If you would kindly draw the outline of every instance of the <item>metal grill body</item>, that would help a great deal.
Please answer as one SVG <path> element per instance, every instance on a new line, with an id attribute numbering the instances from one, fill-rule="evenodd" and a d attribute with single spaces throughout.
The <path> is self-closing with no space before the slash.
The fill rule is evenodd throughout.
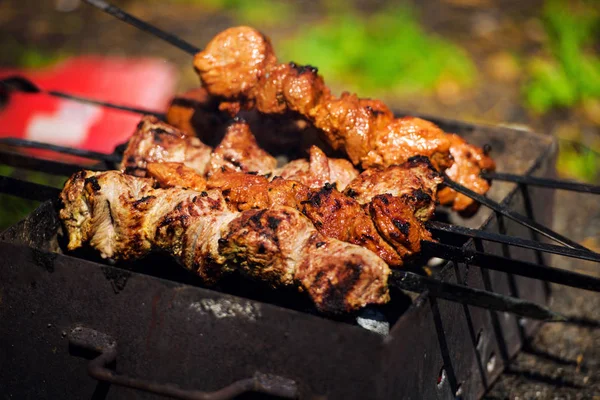
<path id="1" fill-rule="evenodd" d="M 303 306 L 285 307 L 287 303 L 274 300 L 260 301 L 237 289 L 233 295 L 193 285 L 196 281 L 174 264 L 163 259 L 149 258 L 140 262 L 146 273 L 133 272 L 60 252 L 60 227 L 54 202 L 46 202 L 28 218 L 4 233 L 0 245 L 0 308 L 0 353 L 4 362 L 0 364 L 0 395 L 18 398 L 150 398 L 142 392 L 97 382 L 87 375 L 87 362 L 68 341 L 69 333 L 76 327 L 90 328 L 113 337 L 118 343 L 116 372 L 194 390 L 214 390 L 253 375 L 257 371 L 292 379 L 298 384 L 302 398 L 337 399 L 428 399 L 479 398 L 502 370 L 503 364 L 518 351 L 525 337 L 536 329 L 535 322 L 419 295 L 393 325 L 388 336 L 382 336 L 353 325 L 300 311 Z M 552 177 L 556 146 L 550 137 L 504 128 L 496 128 L 432 119 L 448 132 L 457 132 L 476 145 L 490 144 L 500 171 Z M 438 271 L 438 278 L 521 297 L 544 305 L 550 294 L 543 282 L 449 262 Z M 552 191 L 536 188 L 521 189 L 510 183 L 495 182 L 489 196 L 548 226 L 552 225 Z M 528 229 L 481 209 L 474 218 L 454 222 L 531 239 Z M 543 256 L 530 250 L 503 247 L 492 243 L 476 243 L 471 240 L 463 246 L 541 264 Z M 391 306 L 402 308 L 406 299 L 394 295 Z"/>

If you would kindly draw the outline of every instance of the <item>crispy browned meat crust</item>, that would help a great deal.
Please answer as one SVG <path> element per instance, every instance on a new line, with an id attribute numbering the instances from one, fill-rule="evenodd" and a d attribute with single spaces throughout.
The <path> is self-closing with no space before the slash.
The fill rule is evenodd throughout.
<path id="1" fill-rule="evenodd" d="M 463 185 L 480 194 L 486 194 L 490 187 L 490 182 L 482 178 L 479 173 L 483 170 L 492 171 L 496 168 L 494 161 L 489 157 L 485 153 L 481 148 L 474 146 L 468 143 L 458 135 L 450 134 L 451 142 L 452 142 L 451 153 L 454 159 L 454 163 L 446 172 L 449 178 Z M 454 210 L 460 212 L 463 216 L 468 216 L 474 213 L 477 209 L 477 203 L 472 202 L 472 199 L 445 186 L 438 194 L 439 198 L 441 204 L 451 205 Z"/>
<path id="2" fill-rule="evenodd" d="M 354 179 L 358 176 L 358 172 L 348 160 L 341 159 L 329 158 L 322 150 L 315 146 L 311 146 L 309 153 L 309 160 L 303 159 L 293 160 L 274 172 L 275 175 L 279 175 L 284 178 L 294 180 L 312 188 L 317 188 L 329 183 L 335 183 L 341 191 Z"/>
<path id="3" fill-rule="evenodd" d="M 324 138 L 332 148 L 345 151 L 352 162 L 365 168 L 374 167 L 385 167 L 407 161 L 410 157 L 419 155 L 429 157 L 437 170 L 443 171 L 452 165 L 451 147 L 455 142 L 452 137 L 430 122 L 414 117 L 394 118 L 392 112 L 382 103 L 375 100 L 361 99 L 353 94 L 345 93 L 340 97 L 333 96 L 314 67 L 278 63 L 269 40 L 259 32 L 249 27 L 238 27 L 225 30 L 214 37 L 204 49 L 195 56 L 194 65 L 207 91 L 212 95 L 221 97 L 230 102 L 225 107 L 236 110 L 253 107 L 264 113 L 282 113 L 292 111 L 301 115 L 321 131 Z M 479 182 L 467 179 L 471 174 L 457 171 L 455 176 L 463 178 L 467 187 L 484 188 Z M 472 201 L 460 198 L 453 207 L 459 210 L 475 207 Z M 479 164 L 466 159 L 455 168 L 481 169 Z"/>
<path id="4" fill-rule="evenodd" d="M 314 189 L 310 191 L 307 199 L 302 204 L 301 210 L 312 222 L 323 235 L 364 247 L 372 251 L 384 260 L 390 267 L 399 267 L 403 265 L 402 253 L 407 254 L 411 252 L 402 247 L 392 247 L 378 232 L 373 221 L 358 202 L 336 190 L 329 184 L 318 190 Z"/>
<path id="5" fill-rule="evenodd" d="M 361 204 L 367 204 L 374 196 L 382 194 L 390 194 L 396 197 L 401 197 L 414 208 L 416 217 L 424 221 L 430 219 L 435 210 L 437 187 L 443 180 L 439 174 L 432 166 L 428 159 L 424 157 L 414 157 L 401 166 L 396 165 L 383 169 L 369 169 L 363 172 L 346 187 L 344 193 L 355 199 Z"/>
<path id="6" fill-rule="evenodd" d="M 201 142 L 198 138 L 187 135 L 180 130 L 151 116 L 144 116 L 130 139 L 122 160 L 121 169 L 130 174 L 142 177 L 146 175 L 146 167 L 148 162 L 180 162 L 202 174 L 207 172 L 212 150 L 210 147 Z"/>
<path id="7" fill-rule="evenodd" d="M 227 129 L 225 136 L 221 142 L 214 150 L 211 156 L 208 174 L 211 175 L 217 172 L 231 171 L 242 172 L 255 172 L 261 174 L 271 173 L 275 169 L 277 162 L 275 158 L 259 147 L 248 125 L 244 120 L 234 121 Z"/>
<path id="8" fill-rule="evenodd" d="M 99 251 L 102 256 L 117 259 L 132 259 L 141 257 L 152 251 L 162 251 L 171 254 L 184 266 L 198 274 L 208 283 L 213 283 L 229 272 L 236 270 L 249 277 L 266 282 L 274 287 L 293 286 L 308 294 L 319 310 L 330 313 L 354 311 L 369 304 L 382 304 L 389 301 L 387 282 L 390 271 L 385 262 L 367 249 L 324 236 L 316 230 L 310 221 L 294 208 L 281 206 L 243 211 L 231 211 L 220 191 L 212 190 L 201 192 L 180 188 L 154 189 L 152 179 L 138 178 L 115 171 L 101 172 L 80 171 L 68 180 L 61 195 L 64 206 L 59 213 L 69 236 L 69 249 L 75 249 L 87 243 Z"/>
<path id="9" fill-rule="evenodd" d="M 232 121 L 228 124 L 225 136 L 213 151 L 196 138 L 185 134 L 179 130 L 152 117 L 144 117 L 138 128 L 130 140 L 122 161 L 122 171 L 139 176 L 146 176 L 146 167 L 147 163 L 170 162 L 180 162 L 202 174 L 209 175 L 226 171 L 249 172 L 263 174 L 280 175 L 288 179 L 296 180 L 310 187 L 319 187 L 327 183 L 335 183 L 342 189 L 359 174 L 348 160 L 329 158 L 316 146 L 311 147 L 309 160 L 301 159 L 295 160 L 280 168 L 276 168 L 276 159 L 259 147 L 254 136 L 246 122 L 242 120 Z"/>
<path id="10" fill-rule="evenodd" d="M 181 163 L 163 162 L 165 163 L 147 163 L 147 177 L 153 178 L 157 181 L 161 183 L 161 187 L 165 188 L 172 187 L 177 187 L 188 188 L 197 191 L 204 191 L 206 188 L 206 179 L 191 168 L 188 167 Z"/>
<path id="11" fill-rule="evenodd" d="M 403 259 L 420 251 L 420 239 L 431 240 L 431 234 L 423 227 L 421 219 L 426 220 L 435 204 L 436 187 L 440 180 L 439 176 L 425 159 L 414 159 L 404 165 L 373 171 L 357 178 L 350 186 L 370 190 L 371 194 L 362 191 L 354 193 L 361 201 L 340 192 L 333 185 L 327 184 L 319 188 L 310 188 L 296 181 L 278 178 L 270 182 L 265 176 L 237 173 L 222 173 L 211 176 L 207 183 L 207 188 L 221 191 L 230 209 L 238 211 L 269 208 L 275 205 L 291 207 L 299 210 L 310 219 L 320 233 L 326 236 L 365 247 L 379 256 L 390 266 L 397 267 L 403 265 Z M 158 184 L 165 188 L 178 185 L 178 177 L 171 178 L 175 173 L 157 177 Z M 408 181 L 411 174 L 415 176 L 410 180 L 411 186 L 400 192 L 395 184 L 400 177 Z M 391 204 L 386 210 L 382 210 L 382 201 L 386 201 Z M 413 198 L 415 193 L 419 194 L 418 199 Z M 378 185 L 368 185 L 374 181 Z"/>

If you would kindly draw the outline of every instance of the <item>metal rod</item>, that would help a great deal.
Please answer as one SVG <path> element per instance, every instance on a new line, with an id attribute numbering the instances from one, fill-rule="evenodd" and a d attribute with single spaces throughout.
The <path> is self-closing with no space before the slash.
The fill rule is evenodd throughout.
<path id="1" fill-rule="evenodd" d="M 441 232 L 461 235 L 466 237 L 477 238 L 499 243 L 555 254 L 563 256 L 596 262 L 600 262 L 600 254 L 595 253 L 588 251 L 573 249 L 562 246 L 539 242 L 532 240 L 475 229 L 434 221 L 428 221 L 426 224 L 427 229 L 433 232 Z"/>
<path id="2" fill-rule="evenodd" d="M 165 119 L 165 114 L 150 110 L 107 102 L 78 96 L 58 91 L 50 90 L 44 90 L 31 81 L 21 76 L 10 76 L 10 77 L 0 80 L 0 84 L 9 90 L 18 91 L 23 93 L 36 94 L 45 94 L 78 102 L 114 109 L 146 115 L 147 114 L 157 116 L 158 118 Z"/>
<path id="3" fill-rule="evenodd" d="M 444 182 L 447 186 L 492 209 L 524 226 L 525 226 L 551 239 L 568 247 L 592 252 L 592 251 L 583 246 L 539 223 L 511 210 L 504 206 L 482 195 L 475 192 L 445 176 Z"/>
<path id="4" fill-rule="evenodd" d="M 102 166 L 92 165 L 84 167 L 80 165 L 73 164 L 56 161 L 41 159 L 32 157 L 22 154 L 0 150 L 0 164 L 3 164 L 15 167 L 42 172 L 55 175 L 69 176 L 78 171 L 84 168 L 90 170 L 97 171 L 106 170 L 106 166 Z"/>
<path id="5" fill-rule="evenodd" d="M 83 0 L 87 3 L 123 21 L 137 28 L 147 32 L 173 45 L 189 54 L 194 55 L 202 50 L 179 38 L 156 27 L 129 14 L 123 10 L 102 0 Z"/>
<path id="6" fill-rule="evenodd" d="M 6 145 L 10 146 L 50 150 L 59 153 L 72 155 L 105 162 L 118 163 L 121 161 L 120 157 L 114 154 L 109 154 L 86 150 L 57 145 L 41 142 L 17 138 L 0 138 L 0 145 Z"/>
<path id="7" fill-rule="evenodd" d="M 448 260 L 452 260 L 456 262 L 462 262 L 466 264 L 513 274 L 563 285 L 596 292 L 600 292 L 600 279 L 594 277 L 565 270 L 504 257 L 463 248 L 429 241 L 421 241 L 422 251 L 426 254 Z"/>
<path id="8" fill-rule="evenodd" d="M 495 311 L 508 312 L 529 318 L 548 321 L 567 321 L 565 317 L 547 308 L 526 300 L 456 284 L 445 282 L 416 274 L 411 272 L 395 270 L 391 274 L 390 284 L 408 291 L 420 293 L 427 290 L 432 296 L 460 303 L 484 308 Z"/>
<path id="9" fill-rule="evenodd" d="M 520 175 L 505 173 L 489 172 L 485 172 L 480 175 L 485 179 L 505 181 L 542 187 L 580 192 L 594 194 L 600 194 L 600 186 L 575 182 L 571 182 L 563 180 Z"/>
<path id="10" fill-rule="evenodd" d="M 45 200 L 58 198 L 61 191 L 60 189 L 35 183 L 24 181 L 10 177 L 0 176 L 0 193 L 8 194 L 31 200 L 40 201 L 45 201 Z"/>

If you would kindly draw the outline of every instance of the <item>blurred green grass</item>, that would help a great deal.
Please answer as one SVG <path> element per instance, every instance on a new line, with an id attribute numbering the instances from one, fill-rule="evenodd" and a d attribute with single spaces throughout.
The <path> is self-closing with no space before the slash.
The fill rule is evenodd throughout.
<path id="1" fill-rule="evenodd" d="M 600 58 L 597 53 L 598 38 L 600 34 L 600 1 L 590 1 L 547 0 L 542 13 L 542 20 L 548 37 L 544 55 L 533 57 L 528 63 L 529 78 L 523 88 L 526 106 L 538 113 L 545 113 L 554 108 L 561 107 L 569 108 L 579 105 L 585 100 L 600 100 Z"/>
<path id="2" fill-rule="evenodd" d="M 528 76 L 522 88 L 525 106 L 537 114 L 545 114 L 560 108 L 575 111 L 583 108 L 585 117 L 600 126 L 600 58 L 597 53 L 597 46 L 600 46 L 600 1 L 588 1 L 546 0 L 541 17 L 547 38 L 543 55 L 530 58 L 526 66 Z M 588 181 L 595 182 L 600 181 L 600 140 L 596 140 L 591 149 L 583 151 L 561 141 L 557 168 L 560 174 Z M 582 140 L 581 132 L 577 132 L 573 139 Z"/>
<path id="3" fill-rule="evenodd" d="M 192 4 L 200 6 L 205 9 L 212 12 L 218 12 L 229 15 L 239 23 L 258 25 L 262 27 L 278 25 L 283 21 L 287 21 L 292 18 L 296 9 L 296 5 L 293 1 L 271 0 L 254 0 L 250 1 L 242 0 L 170 0 L 174 3 Z"/>
<path id="4" fill-rule="evenodd" d="M 419 22 L 414 8 L 403 3 L 368 15 L 362 15 L 348 6 L 332 7 L 324 20 L 286 40 L 278 47 L 281 59 L 292 60 L 298 63 L 316 65 L 324 76 L 347 89 L 371 96 L 383 93 L 397 95 L 404 95 L 416 93 L 429 93 L 448 80 L 463 86 L 473 85 L 477 72 L 468 54 L 459 46 L 443 38 L 425 31 Z"/>

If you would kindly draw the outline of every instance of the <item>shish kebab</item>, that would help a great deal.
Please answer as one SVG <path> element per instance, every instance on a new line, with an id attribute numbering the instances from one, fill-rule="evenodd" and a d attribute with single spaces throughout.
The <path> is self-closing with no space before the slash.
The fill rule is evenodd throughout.
<path id="1" fill-rule="evenodd" d="M 140 256 L 152 251 L 166 251 L 186 267 L 210 280 L 231 272 L 235 269 L 245 275 L 263 280 L 274 286 L 293 286 L 307 293 L 320 311 L 331 313 L 355 310 L 366 304 L 379 304 L 389 300 L 388 283 L 401 288 L 420 293 L 428 289 L 432 295 L 450 300 L 498 311 L 505 311 L 531 318 L 564 322 L 564 317 L 534 303 L 494 293 L 430 279 L 409 272 L 395 271 L 392 275 L 386 264 L 369 250 L 320 235 L 302 214 L 291 208 L 278 206 L 267 209 L 229 212 L 218 190 L 199 192 L 178 188 L 152 189 L 151 179 L 135 177 L 116 171 L 101 172 L 81 171 L 70 178 L 61 194 L 65 207 L 60 211 L 69 235 L 69 245 L 76 248 L 85 241 L 94 242 L 104 253 L 123 258 Z M 0 189 L 13 181 L 0 178 Z M 28 184 L 28 188 L 37 190 L 41 185 Z M 309 246 L 311 251 L 301 251 Z"/>
<path id="2" fill-rule="evenodd" d="M 298 209 L 313 222 L 319 231 L 327 236 L 366 247 L 393 267 L 401 266 L 405 257 L 420 252 L 420 240 L 431 240 L 431 234 L 423 227 L 423 222 L 431 217 L 435 209 L 437 188 L 442 180 L 426 157 L 415 157 L 402 165 L 379 169 L 370 169 L 359 175 L 348 161 L 329 158 L 316 147 L 311 148 L 311 161 L 297 160 L 277 169 L 274 159 L 258 146 L 246 123 L 239 120 L 232 123 L 221 143 L 213 150 L 195 138 L 187 136 L 179 130 L 152 117 L 144 117 L 124 152 L 121 170 L 130 174 L 153 177 L 162 187 L 179 186 L 197 190 L 214 189 L 221 190 L 229 206 L 238 211 L 282 205 Z"/>
<path id="3" fill-rule="evenodd" d="M 344 193 L 338 192 L 333 185 L 321 186 L 318 181 L 309 179 L 307 183 L 310 188 L 295 180 L 288 180 L 278 177 L 270 181 L 263 176 L 230 172 L 247 170 L 250 165 L 257 166 L 260 159 L 250 158 L 251 164 L 246 164 L 247 158 L 243 154 L 255 154 L 257 149 L 245 141 L 229 143 L 224 147 L 229 151 L 237 143 L 237 156 L 233 164 L 222 163 L 224 158 L 218 147 L 213 154 L 217 163 L 215 173 L 207 179 L 196 171 L 206 170 L 207 156 L 197 157 L 206 153 L 207 147 L 194 138 L 187 137 L 175 128 L 151 118 L 145 118 L 126 149 L 123 164 L 135 165 L 128 172 L 153 176 L 162 186 L 182 186 L 200 191 L 209 188 L 219 189 L 232 211 L 245 211 L 252 208 L 265 208 L 273 206 L 289 206 L 300 211 L 313 222 L 319 232 L 329 237 L 365 247 L 377 254 L 392 267 L 400 267 L 404 259 L 420 252 L 421 240 L 428 245 L 428 255 L 450 250 L 440 245 L 432 250 L 431 236 L 422 223 L 431 216 L 435 202 L 438 175 L 432 168 L 426 159 L 418 158 L 402 166 L 394 166 L 381 170 L 367 170 L 348 184 Z M 506 263 L 511 262 L 510 272 L 531 277 L 543 278 L 555 282 L 591 290 L 600 290 L 600 285 L 589 277 L 511 260 L 499 260 L 490 255 L 473 255 L 478 261 L 477 265 L 503 270 L 509 268 Z M 250 134 L 243 122 L 238 121 L 232 125 L 224 140 L 233 132 Z M 187 161 L 198 170 L 164 161 Z M 181 145 L 188 140 L 194 141 L 198 144 L 189 148 Z"/>
<path id="4" fill-rule="evenodd" d="M 31 81 L 21 76 L 13 76 L 0 80 L 0 84 L 8 90 L 15 90 L 32 94 L 41 93 L 61 98 L 135 113 L 143 115 L 153 115 L 164 120 L 188 133 L 198 135 L 202 139 L 206 127 L 213 127 L 224 124 L 224 117 L 215 114 L 219 107 L 214 98 L 210 98 L 203 88 L 195 89 L 174 98 L 171 103 L 166 114 L 161 112 L 96 100 L 57 91 L 46 91 L 36 85 Z M 571 181 L 497 172 L 483 171 L 481 175 L 488 181 L 497 180 L 512 182 L 526 185 L 594 194 L 600 194 L 600 186 Z M 111 154 L 98 153 L 33 141 L 13 138 L 1 138 L 0 143 L 17 146 L 27 146 L 33 148 L 43 148 L 74 155 L 79 155 L 83 157 L 114 162 Z M 279 130 L 283 123 L 295 131 L 308 128 L 299 121 L 290 121 L 283 118 L 267 122 L 271 125 L 276 124 Z M 281 144 L 281 139 L 276 142 Z M 258 121 L 259 125 L 264 122 Z"/>
<path id="5" fill-rule="evenodd" d="M 298 180 L 310 186 L 321 185 L 325 182 L 337 182 L 343 190 L 344 184 L 336 178 L 336 168 L 342 171 L 348 167 L 352 169 L 347 161 L 338 159 L 328 159 L 319 149 L 312 147 L 310 161 L 302 160 L 295 160 L 278 170 L 283 172 L 284 177 Z M 132 166 L 136 169 L 144 166 L 144 156 L 150 161 L 172 161 L 181 162 L 196 168 L 194 160 L 196 151 L 193 147 L 199 147 L 200 154 L 210 152 L 210 148 L 202 143 L 196 138 L 186 137 L 185 140 L 177 135 L 168 135 L 161 139 L 161 143 L 148 144 L 144 146 L 150 154 L 138 155 L 139 161 Z M 454 233 L 532 249 L 582 259 L 596 261 L 600 259 L 595 253 L 553 245 L 497 234 L 491 235 L 480 230 L 455 231 L 460 228 L 449 225 L 436 223 L 428 224 L 428 228 L 436 232 L 448 231 L 449 229 Z M 1 140 L 1 142 L 13 146 L 38 148 L 47 149 L 104 161 L 110 164 L 118 164 L 124 162 L 121 154 L 107 155 L 42 143 L 10 138 Z M 229 131 L 221 145 L 217 146 L 215 153 L 223 153 L 218 156 L 223 162 L 228 156 L 240 160 L 244 158 L 244 151 L 236 153 L 231 144 L 244 142 L 236 139 L 234 135 L 228 135 L 236 131 L 249 143 L 253 142 L 252 134 L 246 129 Z M 76 165 L 69 164 L 53 165 L 46 165 L 57 163 L 49 160 L 36 162 L 37 167 L 32 165 L 31 159 L 27 158 L 24 162 L 10 165 L 39 168 L 45 171 L 58 169 L 63 174 L 71 174 L 78 169 Z M 230 167 L 245 167 L 237 161 L 228 165 Z M 10 157 L 4 161 L 20 161 L 12 159 L 13 153 L 2 153 Z M 149 136 L 161 138 L 160 134 L 155 133 Z M 251 161 L 245 168 L 246 170 L 255 162 Z M 285 170 L 289 169 L 293 173 L 285 175 Z M 204 168 L 205 163 L 200 163 L 200 168 Z M 263 156 L 270 157 L 267 153 L 262 152 Z M 133 143 L 141 143 L 136 138 Z M 185 151 L 187 147 L 191 147 L 191 151 Z M 236 124 L 242 128 L 244 124 Z M 230 137 L 234 139 L 226 143 Z M 245 154 L 255 154 L 255 151 Z M 153 146 L 159 147 L 154 150 Z M 261 152 L 259 147 L 256 151 Z"/>
<path id="6" fill-rule="evenodd" d="M 454 285 L 417 276 L 407 272 L 399 272 L 393 276 L 393 284 L 401 287 L 405 289 L 419 292 L 426 288 L 431 291 L 433 295 L 452 300 L 474 305 L 488 307 L 492 309 L 509 311 L 532 317 L 541 318 L 540 310 L 538 306 L 522 301 L 491 293 L 479 291 L 475 289 Z M 141 237 L 134 232 L 134 239 Z M 9 189 L 13 187 L 14 183 L 6 187 Z M 98 222 L 103 220 L 100 218 L 94 218 Z M 104 207 L 101 209 L 106 210 L 106 204 L 102 203 Z M 545 314 L 542 318 L 547 318 L 549 314 Z M 98 188 L 92 182 L 93 188 Z M 109 216 L 114 215 L 110 211 Z M 100 238 L 102 238 L 102 232 L 100 232 Z M 101 239 L 99 243 L 104 243 Z M 110 222 L 114 223 L 113 218 Z M 128 240 L 126 236 L 124 239 Z"/>

